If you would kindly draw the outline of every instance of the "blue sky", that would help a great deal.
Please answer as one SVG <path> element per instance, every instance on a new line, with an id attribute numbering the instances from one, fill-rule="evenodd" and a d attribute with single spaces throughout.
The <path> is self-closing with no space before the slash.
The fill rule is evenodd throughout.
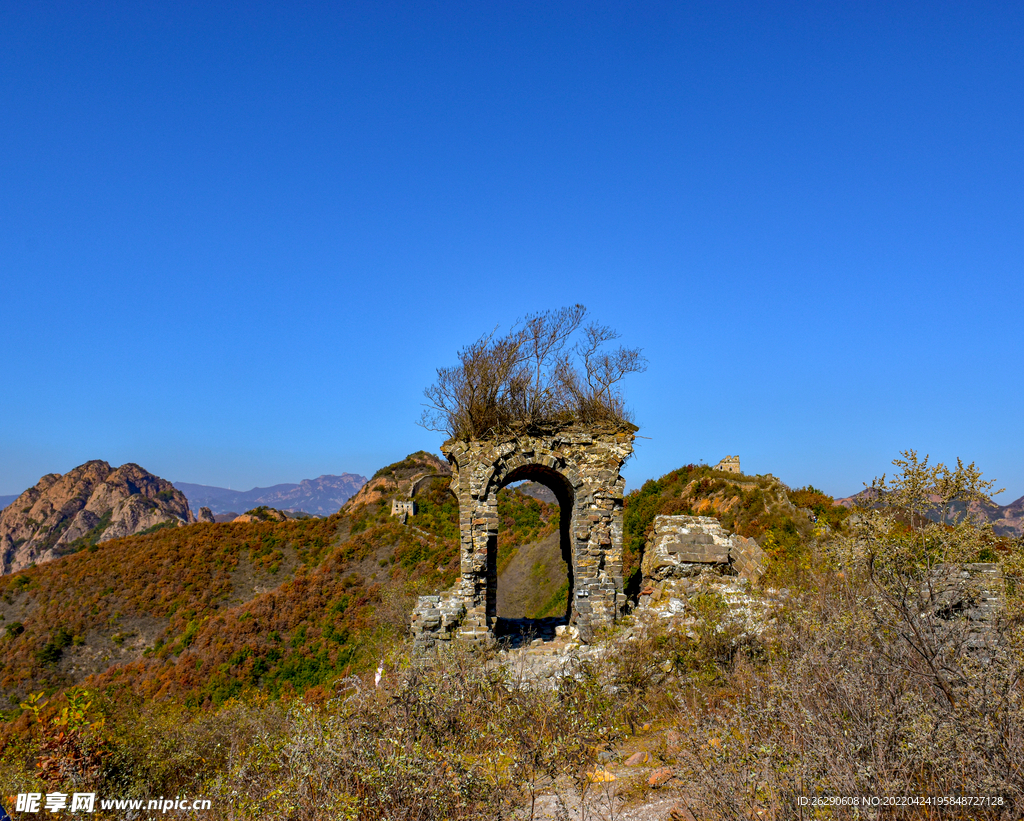
<path id="1" fill-rule="evenodd" d="M 647 354 L 649 369 L 626 386 L 643 437 L 625 472 L 631 487 L 683 464 L 740 454 L 744 469 L 845 496 L 882 472 L 904 447 L 946 462 L 962 456 L 1007 487 L 1002 504 L 1024 495 L 1022 346 L 1024 289 L 1024 5 L 1017 3 L 399 3 L 8 3 L 0 7 L 0 494 L 16 494 L 40 478 L 95 458 L 135 462 L 168 479 L 244 489 L 346 471 L 366 474 L 419 448 L 436 451 L 440 437 L 417 426 L 423 389 L 462 345 L 529 312 L 580 302 Z"/>

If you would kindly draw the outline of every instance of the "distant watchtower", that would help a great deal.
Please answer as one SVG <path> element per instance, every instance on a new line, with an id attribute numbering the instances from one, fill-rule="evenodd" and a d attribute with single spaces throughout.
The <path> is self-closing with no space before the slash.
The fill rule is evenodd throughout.
<path id="1" fill-rule="evenodd" d="M 480 643 L 493 639 L 497 594 L 498 490 L 511 483 L 528 479 L 546 485 L 554 492 L 561 506 L 562 552 L 569 571 L 568 619 L 577 626 L 581 640 L 590 641 L 597 627 L 613 624 L 624 608 L 622 537 L 625 480 L 619 471 L 632 452 L 637 427 L 625 422 L 600 425 L 569 424 L 534 427 L 491 439 L 450 440 L 441 447 L 453 468 L 451 487 L 460 504 L 461 577 L 454 587 L 439 596 L 422 596 L 414 612 L 412 627 L 417 645 L 428 647 L 456 636 Z"/>
<path id="2" fill-rule="evenodd" d="M 738 455 L 733 456 L 727 456 L 720 461 L 714 468 L 716 470 L 736 474 L 741 474 L 740 463 L 740 459 Z"/>
<path id="3" fill-rule="evenodd" d="M 399 517 L 403 524 L 407 521 L 408 517 L 415 515 L 415 503 L 412 499 L 406 500 L 393 499 L 392 506 L 391 515 Z"/>

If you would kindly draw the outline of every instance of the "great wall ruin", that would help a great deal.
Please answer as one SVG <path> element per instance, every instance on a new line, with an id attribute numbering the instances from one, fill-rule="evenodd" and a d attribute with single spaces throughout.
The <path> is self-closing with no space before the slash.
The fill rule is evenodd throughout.
<path id="1" fill-rule="evenodd" d="M 460 503 L 461 577 L 453 588 L 437 596 L 421 596 L 413 614 L 412 629 L 417 645 L 428 647 L 456 636 L 482 644 L 494 639 L 497 579 L 496 558 L 498 530 L 497 493 L 504 485 L 528 479 L 548 486 L 555 494 L 562 508 L 561 548 L 568 567 L 570 593 L 568 618 L 584 641 L 590 640 L 598 627 L 611 625 L 624 610 L 622 543 L 624 480 L 619 471 L 632 452 L 636 426 L 623 423 L 599 426 L 552 426 L 547 431 L 534 429 L 488 440 L 452 440 L 441 447 L 453 470 L 451 489 Z"/>
<path id="2" fill-rule="evenodd" d="M 633 449 L 636 427 L 624 423 L 599 426 L 551 426 L 546 430 L 532 429 L 484 440 L 450 440 L 441 447 L 452 469 L 450 490 L 459 502 L 460 548 L 460 577 L 453 587 L 436 595 L 420 596 L 412 615 L 411 629 L 416 647 L 423 651 L 458 638 L 474 645 L 491 645 L 496 638 L 497 554 L 499 523 L 497 494 L 502 487 L 522 481 L 534 481 L 551 488 L 561 508 L 561 551 L 567 567 L 569 594 L 564 620 L 540 619 L 530 626 L 540 638 L 554 636 L 556 620 L 586 645 L 601 629 L 613 625 L 627 610 L 623 573 L 623 512 L 625 481 L 620 471 Z M 713 591 L 755 632 L 759 629 L 750 617 L 766 603 L 754 603 L 749 594 L 764 574 L 765 555 L 756 541 L 726 532 L 715 517 L 674 515 L 656 517 L 642 557 L 642 587 L 634 606 L 642 610 L 655 608 L 669 614 L 684 611 L 690 597 Z M 1002 608 L 1002 581 L 989 565 L 966 565 L 962 572 L 984 578 L 979 600 L 946 607 L 950 611 L 967 608 L 968 617 L 982 637 Z M 416 511 L 411 499 L 394 502 L 392 512 L 404 521 Z M 739 456 L 728 456 L 713 469 L 739 475 Z M 940 592 L 958 585 L 936 580 Z M 439 473 L 415 478 L 433 481 Z M 985 643 L 972 634 L 973 644 Z"/>
<path id="3" fill-rule="evenodd" d="M 495 639 L 497 586 L 498 490 L 512 483 L 530 479 L 552 489 L 561 507 L 561 549 L 569 575 L 568 621 L 582 642 L 590 642 L 600 628 L 612 625 L 625 612 L 622 535 L 625 481 L 620 470 L 633 451 L 636 427 L 625 422 L 613 425 L 570 425 L 528 430 L 483 440 L 450 440 L 441 447 L 452 468 L 451 490 L 460 504 L 460 578 L 452 588 L 437 595 L 420 596 L 414 611 L 411 626 L 415 644 L 423 650 L 457 637 L 475 644 L 488 644 Z M 659 518 L 644 560 L 644 582 L 674 593 L 677 580 L 695 576 L 734 577 L 741 583 L 755 582 L 762 574 L 763 554 L 755 541 L 725 534 L 714 518 L 675 516 Z M 719 464 L 732 472 L 739 472 L 739 457 L 728 457 Z M 412 507 L 392 510 L 396 514 L 409 515 Z"/>

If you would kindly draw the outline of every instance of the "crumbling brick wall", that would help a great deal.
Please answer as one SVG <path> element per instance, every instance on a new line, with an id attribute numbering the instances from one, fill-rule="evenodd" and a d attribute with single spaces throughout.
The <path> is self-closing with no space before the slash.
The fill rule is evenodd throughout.
<path id="1" fill-rule="evenodd" d="M 452 440 L 441 446 L 453 469 L 451 489 L 458 499 L 460 510 L 461 572 L 459 582 L 436 603 L 433 597 L 421 597 L 412 627 L 417 644 L 424 646 L 455 635 L 478 643 L 492 640 L 496 613 L 497 570 L 496 565 L 498 525 L 497 491 L 510 482 L 530 479 L 547 485 L 553 489 L 569 522 L 564 529 L 563 546 L 570 572 L 570 621 L 578 627 L 581 640 L 589 641 L 598 627 L 613 623 L 626 605 L 623 589 L 622 529 L 625 482 L 619 471 L 631 453 L 636 427 L 625 423 L 614 425 L 572 425 L 530 430 L 486 440 Z M 440 601 L 458 602 L 464 610 L 456 627 L 439 616 L 447 628 L 438 632 L 434 613 Z"/>

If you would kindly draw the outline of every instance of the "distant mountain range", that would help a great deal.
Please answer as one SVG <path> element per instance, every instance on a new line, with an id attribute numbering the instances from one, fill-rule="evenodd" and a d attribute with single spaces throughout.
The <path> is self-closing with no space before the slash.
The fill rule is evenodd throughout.
<path id="1" fill-rule="evenodd" d="M 972 506 L 973 513 L 979 513 L 992 524 L 994 533 L 998 536 L 1012 538 L 1024 534 L 1024 496 L 1007 505 L 1001 506 L 994 503 Z M 869 487 L 851 496 L 837 499 L 835 503 L 850 507 L 856 506 L 873 507 L 874 491 Z M 955 506 L 956 511 L 961 513 L 963 506 Z"/>
<path id="2" fill-rule="evenodd" d="M 242 513 L 261 506 L 324 516 L 334 513 L 368 481 L 356 474 L 328 475 L 294 484 L 283 484 L 243 491 L 185 483 L 174 485 L 131 462 L 115 469 L 102 460 L 93 460 L 64 474 L 49 474 L 18 496 L 0 496 L 0 575 L 8 574 L 113 539 L 151 531 L 168 526 L 179 527 L 198 521 L 214 522 L 214 514 Z"/>
<path id="3" fill-rule="evenodd" d="M 288 483 L 242 491 L 177 481 L 173 485 L 186 496 L 193 511 L 207 506 L 214 514 L 241 513 L 262 505 L 283 510 L 302 511 L 323 516 L 332 515 L 368 481 L 365 476 L 345 473 L 341 475 L 323 475 L 315 479 L 304 480 L 297 484 Z"/>

